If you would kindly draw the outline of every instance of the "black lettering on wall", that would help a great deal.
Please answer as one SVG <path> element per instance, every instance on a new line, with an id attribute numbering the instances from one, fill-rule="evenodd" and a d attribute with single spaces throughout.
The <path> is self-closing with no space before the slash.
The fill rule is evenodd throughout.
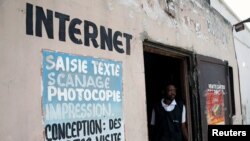
<path id="1" fill-rule="evenodd" d="M 104 26 L 100 26 L 100 34 L 101 38 L 100 36 L 101 44 L 101 49 L 105 50 L 106 48 L 105 46 L 107 45 L 109 51 L 112 51 L 113 50 L 112 43 L 112 29 L 108 28 L 108 31 L 106 31 Z"/>
<path id="2" fill-rule="evenodd" d="M 53 12 L 51 10 L 47 10 L 47 18 L 44 12 L 42 7 L 36 6 L 36 36 L 42 37 L 42 23 L 44 24 L 45 28 L 48 38 L 53 39 L 54 35 L 53 37 Z"/>
<path id="3" fill-rule="evenodd" d="M 98 30 L 96 25 L 92 22 L 88 21 L 84 21 L 84 34 L 85 32 L 84 37 L 84 45 L 89 46 L 90 46 L 90 38 L 95 48 L 97 48 L 99 46 L 96 40 L 96 39 L 98 35 Z M 93 33 L 90 33 L 90 27 L 92 27 Z"/>
<path id="4" fill-rule="evenodd" d="M 48 133 L 51 132 L 51 126 L 50 125 L 46 125 L 45 128 L 45 134 L 46 140 L 52 140 L 50 139 L 52 138 L 48 137 Z"/>
<path id="5" fill-rule="evenodd" d="M 125 33 L 122 35 L 125 37 L 126 41 L 126 54 L 129 55 L 130 55 L 130 45 L 131 43 L 130 42 L 132 38 L 132 35 Z"/>
<path id="6" fill-rule="evenodd" d="M 71 133 L 72 137 L 77 137 L 77 132 L 76 134 L 77 129 L 76 131 L 77 123 L 75 122 L 73 122 L 72 125 Z"/>
<path id="7" fill-rule="evenodd" d="M 117 141 L 121 141 L 121 133 L 119 132 L 117 137 Z"/>
<path id="8" fill-rule="evenodd" d="M 65 132 L 66 129 L 62 127 L 64 126 L 59 126 L 57 127 L 58 129 L 58 139 L 65 139 L 65 138 L 66 133 L 65 135 L 66 130 Z"/>
<path id="9" fill-rule="evenodd" d="M 33 35 L 33 5 L 32 5 L 28 3 L 26 5 L 26 34 L 31 35 Z"/>
<path id="10" fill-rule="evenodd" d="M 59 40 L 62 41 L 66 41 L 65 37 L 66 35 L 65 31 L 66 29 L 66 21 L 69 21 L 70 19 L 69 15 L 64 14 L 56 12 L 55 13 L 55 17 L 59 19 Z"/>
<path id="11" fill-rule="evenodd" d="M 75 34 L 77 34 L 81 35 L 81 33 L 80 29 L 78 29 L 77 30 L 76 25 L 79 25 L 83 22 L 79 19 L 75 18 L 76 19 L 72 19 L 71 23 L 70 21 L 69 30 L 69 36 L 72 42 L 76 43 L 77 44 L 82 44 L 82 40 L 77 38 L 76 38 Z"/>
<path id="12" fill-rule="evenodd" d="M 65 132 L 67 139 L 70 139 L 72 137 L 69 131 L 71 130 L 71 123 L 67 122 L 66 125 L 65 129 L 66 127 L 66 134 Z"/>
<path id="13" fill-rule="evenodd" d="M 58 133 L 57 126 L 56 124 L 52 124 L 52 138 L 53 140 L 57 140 Z"/>
<path id="14" fill-rule="evenodd" d="M 113 39 L 113 44 L 116 51 L 120 53 L 124 53 L 124 49 L 120 48 L 119 45 L 122 46 L 122 44 L 123 46 L 122 41 L 118 40 L 118 37 L 122 37 L 122 33 L 120 31 L 116 31 L 114 34 Z"/>
<path id="15" fill-rule="evenodd" d="M 119 129 L 121 126 L 121 118 L 117 118 L 119 119 L 109 119 L 109 129 L 111 130 L 115 129 Z"/>
<path id="16" fill-rule="evenodd" d="M 82 123 L 79 121 L 77 121 L 77 136 L 79 136 L 79 132 L 83 129 Z"/>
<path id="17" fill-rule="evenodd" d="M 88 138 L 78 139 L 74 139 L 71 141 L 91 141 L 91 138 L 89 136 Z M 107 141 L 108 141 L 108 140 L 107 139 Z"/>
<path id="18" fill-rule="evenodd" d="M 110 28 L 106 28 L 105 26 L 97 26 L 94 22 L 80 19 L 78 18 L 72 18 L 68 15 L 63 13 L 57 12 L 37 6 L 33 6 L 31 3 L 26 3 L 26 35 L 33 35 L 38 37 L 42 37 L 47 35 L 48 39 L 54 39 L 54 34 L 57 34 L 59 41 L 66 41 L 68 36 L 72 42 L 76 44 L 84 44 L 84 46 L 92 46 L 96 48 L 100 47 L 99 49 L 110 51 L 114 51 L 122 54 L 125 53 L 130 56 L 131 52 L 131 41 L 133 37 L 132 35 L 119 31 L 115 31 Z M 58 30 L 55 31 L 59 33 L 54 33 L 54 26 L 56 29 L 58 26 Z M 58 18 L 58 22 L 54 23 L 54 18 Z M 79 126 L 76 128 L 84 128 Z M 47 33 L 41 33 L 45 31 Z"/>
<path id="19" fill-rule="evenodd" d="M 97 136 L 95 137 L 95 141 L 121 141 L 121 134 L 119 131 L 118 133 L 114 133 L 103 135 Z"/>

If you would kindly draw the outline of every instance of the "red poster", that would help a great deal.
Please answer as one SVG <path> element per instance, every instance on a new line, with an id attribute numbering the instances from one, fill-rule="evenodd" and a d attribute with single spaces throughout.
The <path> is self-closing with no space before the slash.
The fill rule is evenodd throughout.
<path id="1" fill-rule="evenodd" d="M 207 114 L 207 119 L 208 125 L 216 125 L 225 124 L 224 109 L 224 92 L 225 91 L 221 90 L 208 89 L 206 94 L 206 98 Z"/>

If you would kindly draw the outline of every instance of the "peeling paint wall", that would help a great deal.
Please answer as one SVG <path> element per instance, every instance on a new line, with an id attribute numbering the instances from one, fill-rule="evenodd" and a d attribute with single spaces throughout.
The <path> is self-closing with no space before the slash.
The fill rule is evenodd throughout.
<path id="1" fill-rule="evenodd" d="M 26 141 L 43 140 L 43 117 L 41 108 L 42 86 L 41 66 L 42 60 L 42 50 L 45 49 L 72 54 L 113 60 L 122 62 L 123 74 L 122 78 L 123 90 L 123 114 L 125 125 L 125 139 L 128 141 L 143 141 L 148 140 L 147 133 L 146 105 L 143 51 L 143 41 L 146 40 L 185 49 L 195 53 L 216 58 L 223 60 L 227 60 L 234 70 L 234 80 L 237 85 L 238 82 L 237 73 L 237 65 L 233 43 L 231 25 L 226 21 L 204 1 L 200 0 L 174 0 L 167 4 L 162 0 L 109 0 L 105 1 L 101 0 L 93 0 L 89 1 L 85 0 L 80 1 L 74 0 L 56 1 L 44 0 L 31 0 L 5 1 L 0 2 L 0 41 L 1 52 L 0 53 L 0 62 L 1 66 L 0 75 L 0 111 L 2 114 L 0 117 L 0 138 L 5 141 L 21 140 Z M 59 41 L 59 23 L 58 19 L 54 18 L 53 25 L 55 34 L 53 39 L 49 39 L 44 28 L 42 30 L 42 37 L 26 34 L 26 2 L 30 4 L 54 11 L 70 15 L 70 19 L 77 18 L 94 22 L 98 27 L 104 26 L 113 30 L 111 31 L 119 31 L 133 35 L 131 42 L 130 55 L 122 54 L 113 51 L 109 51 L 101 49 L 92 45 L 88 46 L 73 43 L 67 34 L 66 41 Z M 239 96 L 239 88 L 235 85 L 235 94 Z M 100 35 L 96 39 L 100 41 Z M 122 38 L 124 45 L 126 41 Z M 79 35 L 77 38 L 84 38 Z"/>
<path id="2" fill-rule="evenodd" d="M 164 12 L 161 7 L 157 1 L 150 1 L 144 4 L 144 9 L 146 13 L 150 19 L 155 20 L 152 24 L 150 20 L 144 20 L 143 25 L 146 33 L 153 25 L 157 26 L 159 30 L 175 31 L 175 33 L 165 35 L 160 38 L 152 39 L 161 42 L 166 42 L 166 44 L 171 44 L 175 46 L 183 46 L 187 49 L 192 50 L 199 52 L 204 52 L 201 54 L 205 54 L 219 58 L 218 54 L 216 54 L 208 47 L 202 47 L 213 41 L 214 46 L 226 47 L 232 43 L 231 36 L 230 24 L 221 17 L 216 15 L 220 15 L 214 10 L 209 8 L 209 6 L 206 2 L 198 1 L 191 1 L 175 0 L 175 13 L 176 17 L 173 18 Z M 154 33 L 151 32 L 152 36 L 149 35 L 150 38 L 154 38 Z M 218 51 L 221 51 L 221 48 L 213 48 Z M 228 51 L 234 51 L 229 49 L 228 49 Z M 160 33 L 157 30 L 156 33 Z M 196 40 L 194 43 L 194 39 Z"/>

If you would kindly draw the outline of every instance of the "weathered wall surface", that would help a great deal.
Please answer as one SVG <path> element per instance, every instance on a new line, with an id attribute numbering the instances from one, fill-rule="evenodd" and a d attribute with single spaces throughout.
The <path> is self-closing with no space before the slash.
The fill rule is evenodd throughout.
<path id="1" fill-rule="evenodd" d="M 249 91 L 249 81 L 250 79 L 249 70 L 250 72 L 249 67 L 250 63 L 249 60 L 249 56 L 250 50 L 249 45 L 247 45 L 236 39 L 235 41 L 235 45 L 237 49 L 237 56 L 239 64 L 239 70 L 241 93 L 242 111 L 242 115 L 243 123 L 247 125 L 248 124 L 250 123 L 250 111 L 249 107 L 250 105 L 249 100 L 250 102 Z M 247 33 L 248 35 L 249 37 L 249 33 Z"/>
<path id="2" fill-rule="evenodd" d="M 249 53 L 250 49 L 249 50 L 250 43 L 249 36 L 250 32 L 248 28 L 245 29 L 245 30 L 238 32 L 233 31 L 235 48 L 236 53 L 239 70 L 240 82 L 240 97 L 235 97 L 236 104 L 238 105 L 242 104 L 242 108 L 241 110 L 239 106 L 236 106 L 236 114 L 237 112 L 239 116 L 240 115 L 240 111 L 242 110 L 242 118 L 235 118 L 239 120 L 242 119 L 244 124 L 249 124 L 250 111 L 249 106 L 249 102 L 248 102 L 250 97 L 248 95 L 249 90 L 248 83 L 250 78 L 249 77 L 249 67 L 248 67 L 250 64 L 248 60 Z M 211 5 L 223 15 L 232 25 L 237 23 L 240 22 L 237 18 L 231 11 L 223 2 L 215 0 L 211 0 Z"/>
<path id="3" fill-rule="evenodd" d="M 0 133 L 1 140 L 7 141 L 20 140 L 26 141 L 43 140 L 43 134 L 42 93 L 42 50 L 45 49 L 72 54 L 113 60 L 122 62 L 122 69 L 123 117 L 125 128 L 125 139 L 128 141 L 143 141 L 147 140 L 147 123 L 146 115 L 143 56 L 143 41 L 148 40 L 159 43 L 174 46 L 192 51 L 195 53 L 213 57 L 228 61 L 230 66 L 234 67 L 234 79 L 236 84 L 238 83 L 236 61 L 234 56 L 233 41 L 230 24 L 221 17 L 218 13 L 211 9 L 207 3 L 193 0 L 189 1 L 181 0 L 174 0 L 174 2 L 167 5 L 163 1 L 145 0 L 109 0 L 105 1 L 101 0 L 84 1 L 70 0 L 63 1 L 59 0 L 52 1 L 46 0 L 42 1 L 38 0 L 24 0 L 14 1 L 0 0 L 0 45 L 1 49 L 0 56 L 0 62 L 1 66 L 0 75 L 0 110 L 1 114 L 0 119 L 1 126 Z M 35 20 L 37 6 L 41 7 L 47 13 L 49 9 L 53 14 L 53 38 L 47 36 L 45 28 L 43 26 L 41 37 L 37 36 Z M 104 26 L 106 30 L 111 29 L 113 34 L 118 31 L 122 34 L 114 39 L 124 52 L 119 52 L 114 47 L 112 52 L 107 49 L 100 49 L 101 41 L 100 26 Z M 84 42 L 85 29 L 86 21 L 91 21 L 98 27 L 98 33 L 96 40 L 99 45 L 95 47 L 92 40 L 88 46 Z M 55 15 L 56 12 L 69 16 L 70 20 L 65 22 L 65 40 L 59 36 L 59 32 L 62 27 L 59 27 L 60 20 Z M 69 34 L 69 27 L 70 23 L 74 18 L 78 19 L 75 26 L 80 31 L 73 31 L 74 35 L 77 40 L 72 40 Z M 33 7 L 33 20 L 26 21 L 27 11 L 27 2 Z M 239 96 L 239 88 L 235 84 L 235 95 Z M 33 23 L 33 33 L 30 29 L 30 23 L 27 27 L 27 22 Z M 127 37 L 124 33 L 132 35 L 131 39 Z M 130 53 L 127 53 L 128 49 L 128 44 L 130 44 Z M 82 43 L 75 43 L 81 39 Z M 91 28 L 88 33 L 92 32 Z"/>

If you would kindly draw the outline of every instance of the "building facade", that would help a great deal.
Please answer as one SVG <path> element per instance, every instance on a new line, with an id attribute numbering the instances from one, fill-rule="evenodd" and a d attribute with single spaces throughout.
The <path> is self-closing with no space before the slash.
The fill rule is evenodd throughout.
<path id="1" fill-rule="evenodd" d="M 84 0 L 48 1 L 32 0 L 6 1 L 0 1 L 0 35 L 1 57 L 0 62 L 1 66 L 0 75 L 0 102 L 1 120 L 0 135 L 1 139 L 6 141 L 21 140 L 25 141 L 42 140 L 101 141 L 111 140 L 116 141 L 142 141 L 149 140 L 150 134 L 150 117 L 153 104 L 161 99 L 161 90 L 168 81 L 174 83 L 178 89 L 178 98 L 183 100 L 187 108 L 187 122 L 190 140 L 194 141 L 207 140 L 207 124 L 241 124 L 242 120 L 241 115 L 240 93 L 237 61 L 231 24 L 226 20 L 204 0 L 156 0 L 96 0 L 88 1 Z"/>
<path id="2" fill-rule="evenodd" d="M 250 63 L 248 58 L 250 51 L 250 45 L 249 38 L 250 32 L 248 27 L 245 27 L 245 30 L 238 32 L 236 32 L 234 28 L 233 30 L 234 40 L 235 46 L 236 56 L 238 64 L 240 83 L 241 100 L 242 108 L 242 119 L 244 124 L 249 124 L 250 122 L 250 115 L 249 102 L 250 98 L 248 95 L 249 90 L 248 83 L 250 78 L 249 73 L 249 67 L 248 67 Z M 215 0 L 211 1 L 211 5 L 216 9 L 233 25 L 240 22 L 238 18 L 226 4 L 222 1 L 213 1 Z"/>

